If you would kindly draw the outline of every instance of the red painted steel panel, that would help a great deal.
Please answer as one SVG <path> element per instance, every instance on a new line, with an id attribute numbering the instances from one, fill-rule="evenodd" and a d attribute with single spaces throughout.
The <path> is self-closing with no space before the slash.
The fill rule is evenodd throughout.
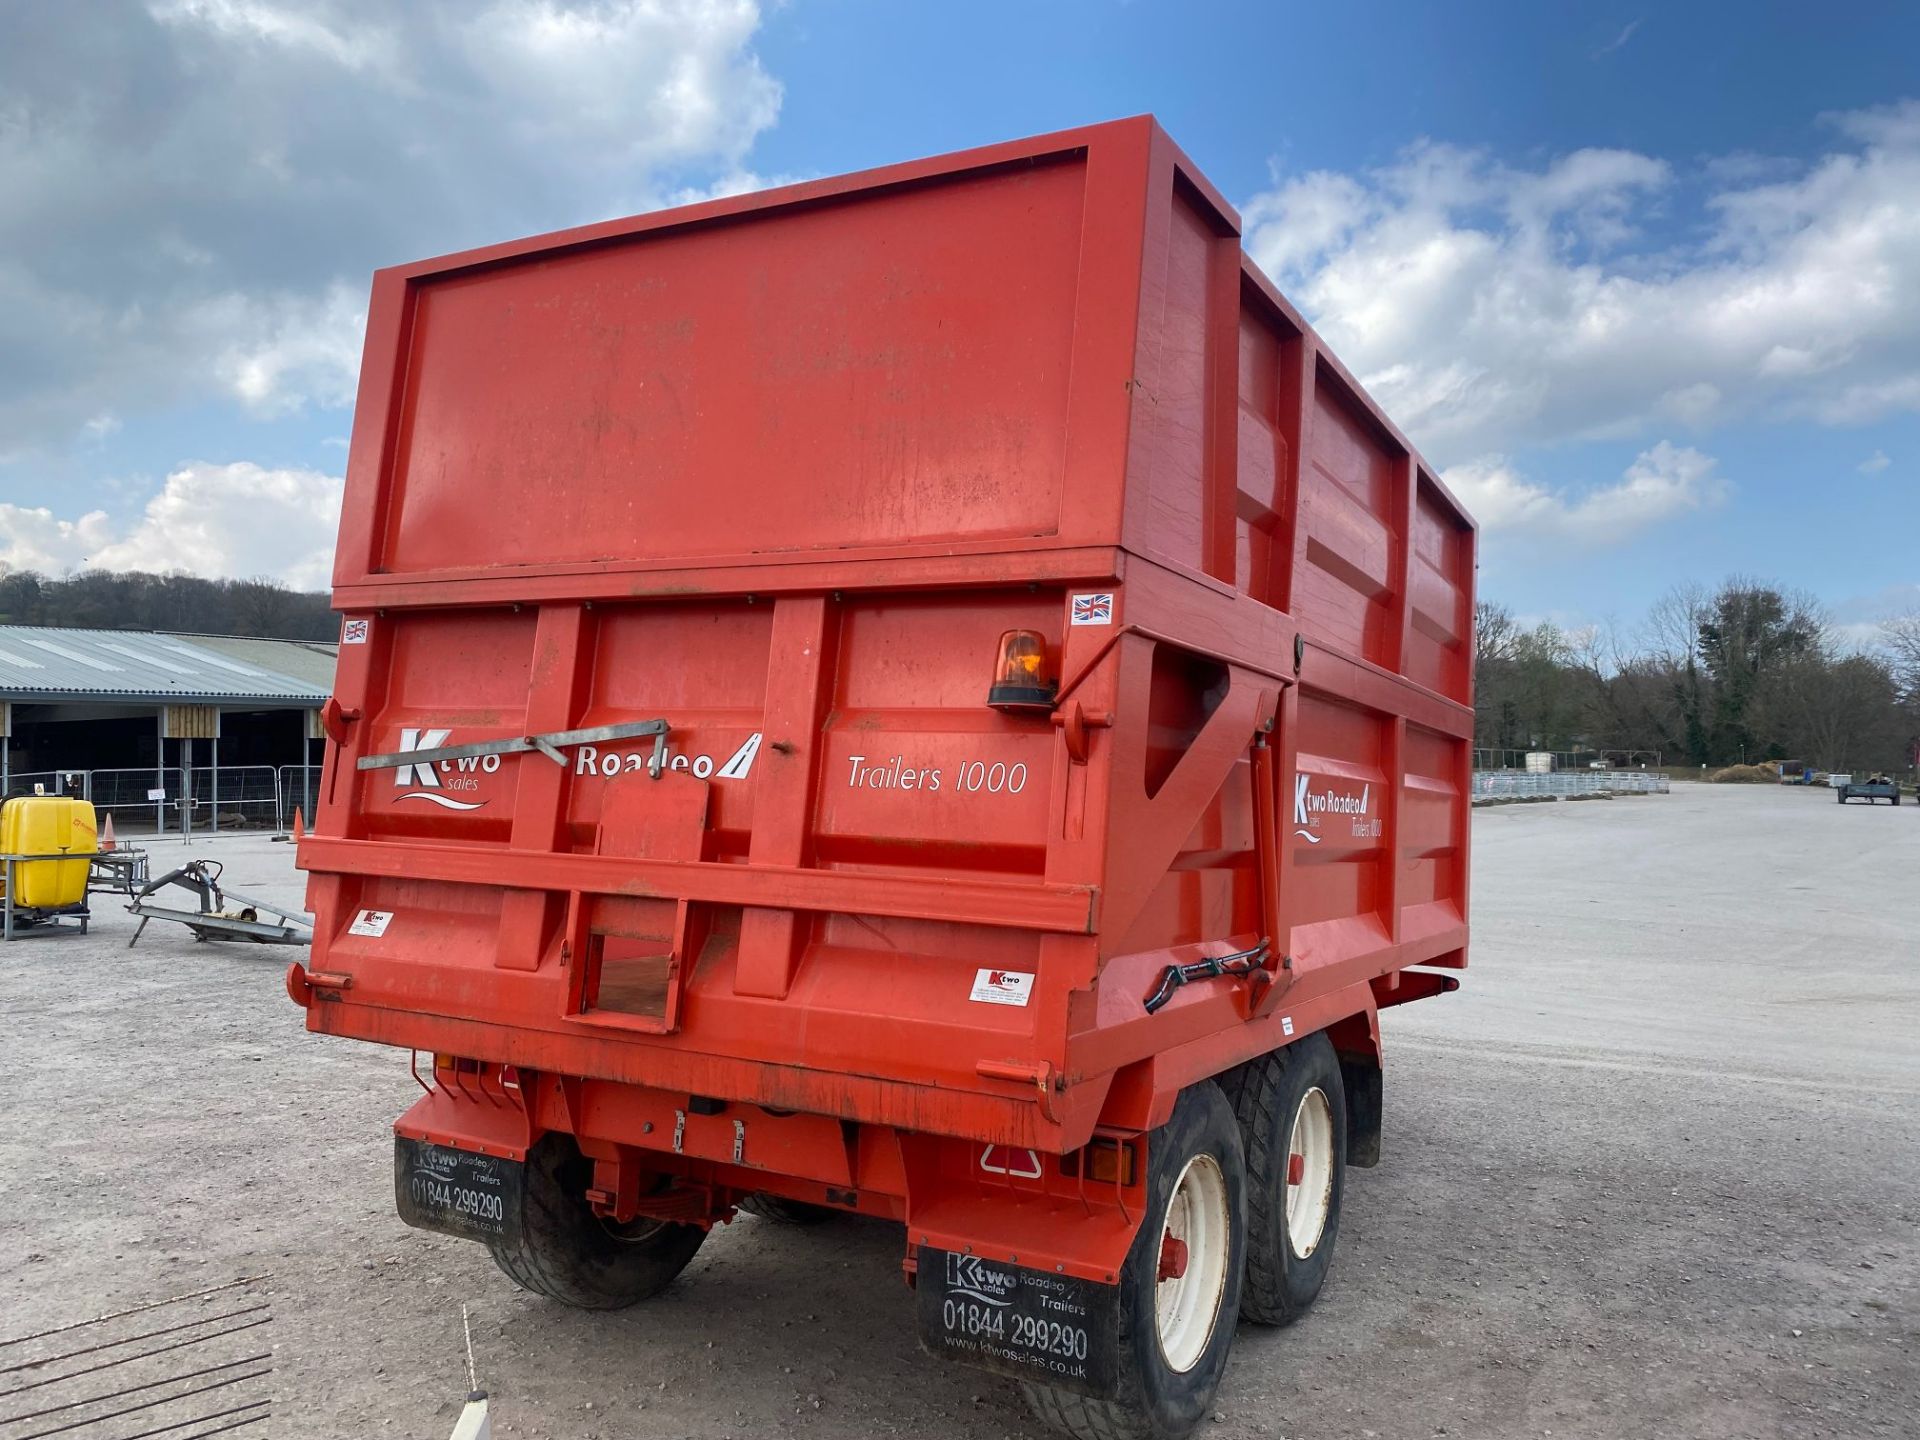
<path id="1" fill-rule="evenodd" d="M 1060 1152 L 1085 1142 L 1096 1122 L 1147 1124 L 1175 1085 L 1360 1010 L 1407 965 L 1465 963 L 1474 526 L 1240 246 L 1238 218 L 1151 120 L 1137 119 L 427 261 L 376 276 L 336 580 L 336 606 L 367 627 L 341 654 L 338 725 L 305 864 L 320 922 L 311 966 L 351 983 L 316 989 L 311 1027 L 561 1074 Z M 359 770 L 365 756 L 665 720 L 664 777 L 649 777 L 652 738 L 625 736 Z M 1059 694 L 1050 710 L 989 707 L 1003 632 L 1035 632 Z M 1156 1014 L 1143 1005 L 1170 963 L 1259 946 L 1271 986 L 1224 978 L 1185 986 Z M 791 1153 L 790 1178 L 844 1173 L 845 1157 Z"/>
<path id="2" fill-rule="evenodd" d="M 1085 165 L 1071 161 L 977 175 L 729 224 L 661 233 L 424 280 L 415 286 L 398 444 L 387 483 L 392 515 L 383 568 L 398 573 L 439 570 L 483 558 L 490 564 L 622 561 L 954 539 L 1047 536 L 1058 529 Z"/>

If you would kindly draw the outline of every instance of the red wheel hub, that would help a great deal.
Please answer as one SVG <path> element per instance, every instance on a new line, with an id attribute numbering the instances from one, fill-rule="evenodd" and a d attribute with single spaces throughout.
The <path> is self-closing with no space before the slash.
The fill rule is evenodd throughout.
<path id="1" fill-rule="evenodd" d="M 1156 1280 L 1163 1281 L 1181 1278 L 1186 1274 L 1189 1262 L 1189 1248 L 1187 1244 L 1170 1233 L 1163 1235 Z"/>

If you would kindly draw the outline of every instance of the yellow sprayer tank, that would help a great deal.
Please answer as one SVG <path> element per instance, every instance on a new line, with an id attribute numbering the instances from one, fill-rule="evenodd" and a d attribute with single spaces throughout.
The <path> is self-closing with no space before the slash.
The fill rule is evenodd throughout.
<path id="1" fill-rule="evenodd" d="M 41 859 L 16 863 L 12 868 L 15 908 L 55 909 L 78 904 L 85 898 L 91 862 L 98 845 L 95 810 L 89 801 L 58 795 L 36 795 L 11 798 L 0 807 L 0 854 L 41 856 L 73 854 L 74 860 Z"/>

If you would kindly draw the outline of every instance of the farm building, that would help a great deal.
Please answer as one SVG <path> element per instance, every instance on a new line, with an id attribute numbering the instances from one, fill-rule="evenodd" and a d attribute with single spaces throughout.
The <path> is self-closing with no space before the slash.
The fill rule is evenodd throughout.
<path id="1" fill-rule="evenodd" d="M 284 825 L 297 803 L 309 812 L 321 756 L 317 713 L 331 691 L 336 648 L 332 643 L 145 632 L 0 626 L 0 790 L 11 796 L 34 789 L 85 795 L 122 830 Z"/>

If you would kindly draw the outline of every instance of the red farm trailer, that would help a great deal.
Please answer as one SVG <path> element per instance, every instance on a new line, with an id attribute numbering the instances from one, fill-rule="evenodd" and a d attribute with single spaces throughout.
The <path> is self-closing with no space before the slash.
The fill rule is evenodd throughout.
<path id="1" fill-rule="evenodd" d="M 344 626 L 321 799 L 298 853 L 318 922 L 310 961 L 287 976 L 310 1029 L 432 1054 L 424 1095 L 396 1123 L 396 1202 L 409 1223 L 482 1241 L 517 1284 L 577 1307 L 624 1307 L 662 1288 L 739 1208 L 789 1220 L 848 1210 L 903 1222 L 915 1321 L 929 1351 L 1021 1380 L 1040 1416 L 1081 1436 L 1179 1436 L 1205 1414 L 1240 1319 L 1284 1325 L 1313 1302 L 1333 1253 L 1347 1168 L 1376 1163 L 1382 1122 L 1380 1008 L 1453 990 L 1465 962 L 1475 531 L 1459 505 L 1240 247 L 1238 215 L 1148 117 L 566 231 L 376 274 L 334 581 Z"/>

